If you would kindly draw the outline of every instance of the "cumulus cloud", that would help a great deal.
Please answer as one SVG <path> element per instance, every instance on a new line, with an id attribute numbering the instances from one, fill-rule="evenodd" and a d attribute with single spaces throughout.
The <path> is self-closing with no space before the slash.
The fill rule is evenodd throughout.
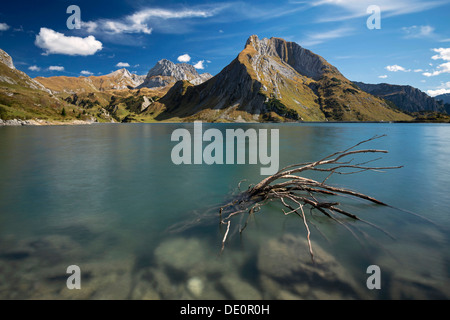
<path id="1" fill-rule="evenodd" d="M 5 23 L 0 23 L 0 31 L 5 31 L 9 29 L 11 27 Z"/>
<path id="2" fill-rule="evenodd" d="M 36 37 L 35 44 L 39 47 L 45 50 L 45 55 L 54 54 L 61 54 L 74 56 L 77 55 L 85 56 L 94 55 L 97 51 L 102 50 L 102 44 L 100 41 L 96 40 L 94 36 L 89 36 L 84 38 L 71 36 L 66 36 L 63 34 L 47 28 L 41 28 L 39 33 Z"/>
<path id="3" fill-rule="evenodd" d="M 187 54 L 185 54 L 180 56 L 177 59 L 179 62 L 186 63 L 190 61 L 191 59 L 191 57 Z"/>
<path id="4" fill-rule="evenodd" d="M 391 72 L 396 72 L 400 71 L 404 72 L 408 72 L 411 70 L 408 70 L 401 66 L 397 65 L 393 65 L 389 66 L 386 66 L 386 69 Z"/>
<path id="5" fill-rule="evenodd" d="M 51 71 L 56 71 L 61 72 L 65 70 L 64 67 L 60 66 L 50 66 L 48 69 Z"/>
<path id="6" fill-rule="evenodd" d="M 200 61 L 198 61 L 195 65 L 194 63 L 194 68 L 202 70 L 204 69 L 204 62 L 206 61 L 202 60 Z"/>
<path id="7" fill-rule="evenodd" d="M 388 78 L 388 76 L 386 75 L 381 75 L 377 78 L 384 79 Z"/>
<path id="8" fill-rule="evenodd" d="M 449 82 L 443 83 L 436 89 L 434 90 L 428 90 L 427 92 L 430 96 L 434 97 L 438 95 L 450 93 L 450 80 Z"/>
<path id="9" fill-rule="evenodd" d="M 436 48 L 438 49 L 433 49 L 433 51 L 438 53 L 438 55 L 432 56 L 433 61 L 434 60 L 438 60 L 441 59 L 446 61 L 450 61 L 450 48 Z"/>
<path id="10" fill-rule="evenodd" d="M 125 62 L 120 62 L 115 66 L 118 67 L 123 68 L 130 67 L 130 64 Z"/>
<path id="11" fill-rule="evenodd" d="M 90 76 L 94 74 L 93 73 L 89 71 L 85 70 L 84 70 L 80 72 L 82 73 L 81 74 L 86 76 Z"/>
<path id="12" fill-rule="evenodd" d="M 35 65 L 34 65 L 27 68 L 31 71 L 40 71 L 41 69 L 41 68 Z"/>

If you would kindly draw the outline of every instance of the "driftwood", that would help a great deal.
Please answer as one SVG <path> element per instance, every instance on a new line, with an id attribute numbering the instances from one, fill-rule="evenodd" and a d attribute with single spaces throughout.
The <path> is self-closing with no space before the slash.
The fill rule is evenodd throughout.
<path id="1" fill-rule="evenodd" d="M 273 201 L 279 201 L 287 209 L 283 210 L 285 215 L 296 214 L 301 218 L 306 229 L 310 255 L 314 259 L 314 253 L 310 239 L 311 234 L 307 217 L 305 213 L 305 207 L 317 210 L 329 218 L 345 226 L 345 224 L 336 217 L 340 215 L 363 222 L 381 230 L 387 234 L 384 230 L 369 222 L 364 220 L 353 214 L 342 209 L 337 199 L 344 196 L 358 198 L 383 206 L 389 206 L 379 200 L 359 192 L 326 184 L 330 177 L 335 174 L 346 175 L 354 174 L 366 171 L 378 171 L 403 168 L 400 166 L 378 167 L 369 165 L 369 164 L 381 158 L 378 158 L 363 162 L 355 162 L 355 159 L 349 157 L 364 154 L 384 154 L 389 152 L 384 150 L 372 149 L 362 149 L 356 150 L 357 147 L 385 136 L 375 136 L 367 140 L 362 141 L 343 151 L 336 152 L 318 161 L 291 165 L 282 169 L 274 175 L 268 177 L 237 196 L 229 203 L 219 209 L 220 223 L 228 226 L 222 242 L 222 251 L 226 242 L 231 221 L 238 215 L 248 214 L 245 224 L 238 230 L 242 232 L 246 228 L 249 218 L 266 204 Z M 300 176 L 300 174 L 308 171 L 313 171 L 329 173 L 324 180 L 318 181 Z M 321 200 L 322 198 L 335 200 Z"/>
<path id="2" fill-rule="evenodd" d="M 338 200 L 344 197 L 356 198 L 382 206 L 390 206 L 383 202 L 365 194 L 352 190 L 327 184 L 328 179 L 336 174 L 347 175 L 370 171 L 379 171 L 403 168 L 399 166 L 377 167 L 370 164 L 382 158 L 377 158 L 362 162 L 356 162 L 354 157 L 363 154 L 385 154 L 389 151 L 374 149 L 356 149 L 360 146 L 385 136 L 374 136 L 375 137 L 360 142 L 345 150 L 333 153 L 318 161 L 291 165 L 282 169 L 275 174 L 266 178 L 257 184 L 249 186 L 247 190 L 232 196 L 232 200 L 225 205 L 208 210 L 205 215 L 199 215 L 189 224 L 185 224 L 174 229 L 183 230 L 198 223 L 207 216 L 211 218 L 211 212 L 218 212 L 220 224 L 227 226 L 222 242 L 222 252 L 229 236 L 231 223 L 238 220 L 240 234 L 244 231 L 250 218 L 265 205 L 274 201 L 278 201 L 285 207 L 283 211 L 284 215 L 296 214 L 300 217 L 306 229 L 308 246 L 311 257 L 314 261 L 314 253 L 310 238 L 311 233 L 308 219 L 304 209 L 316 210 L 337 223 L 344 226 L 356 237 L 354 233 L 339 217 L 345 217 L 365 223 L 382 231 L 390 236 L 387 232 L 375 225 L 343 209 Z M 326 177 L 320 181 L 303 177 L 299 174 L 312 171 L 325 173 Z M 240 190 L 242 180 L 238 186 Z M 242 224 L 245 215 L 248 215 Z M 239 220 L 234 218 L 241 216 Z"/>

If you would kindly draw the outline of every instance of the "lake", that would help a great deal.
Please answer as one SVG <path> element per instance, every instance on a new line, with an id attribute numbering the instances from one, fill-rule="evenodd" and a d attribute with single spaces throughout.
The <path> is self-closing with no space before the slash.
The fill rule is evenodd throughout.
<path id="1" fill-rule="evenodd" d="M 345 198 L 343 204 L 351 212 L 381 228 L 393 237 L 363 222 L 344 219 L 345 226 L 316 211 L 304 210 L 310 224 L 315 261 L 311 260 L 306 243 L 306 231 L 301 218 L 294 215 L 284 215 L 280 203 L 270 203 L 250 218 L 246 229 L 240 234 L 237 229 L 239 218 L 230 230 L 223 252 L 221 248 L 226 226 L 220 225 L 217 211 L 211 209 L 225 203 L 243 178 L 243 188 L 262 180 L 260 165 L 174 165 L 171 160 L 171 152 L 176 143 L 171 141 L 171 133 L 178 128 L 193 130 L 193 124 L 102 124 L 86 126 L 0 127 L 0 299 L 253 299 L 450 299 L 450 124 L 395 124 L 381 123 L 311 124 L 203 124 L 204 128 L 231 129 L 280 129 L 280 168 L 292 164 L 317 160 L 376 135 L 387 136 L 370 142 L 364 147 L 388 150 L 375 166 L 404 166 L 400 169 L 377 172 L 370 171 L 351 175 L 334 175 L 327 183 L 366 193 L 392 206 L 386 207 Z M 70 265 L 79 266 L 81 271 L 81 290 L 69 290 L 66 285 Z M 381 289 L 369 289 L 367 268 L 372 265 L 379 266 Z M 320 179 L 323 173 L 308 173 L 307 177 Z M 208 211 L 210 216 L 200 219 Z"/>

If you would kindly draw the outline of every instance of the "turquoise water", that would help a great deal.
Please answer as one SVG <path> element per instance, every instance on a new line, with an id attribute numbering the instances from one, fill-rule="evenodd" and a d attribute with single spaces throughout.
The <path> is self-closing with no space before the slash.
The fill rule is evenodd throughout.
<path id="1" fill-rule="evenodd" d="M 0 127 L 0 299 L 413 299 L 448 299 L 450 295 L 449 281 L 450 271 L 450 149 L 448 145 L 450 125 L 441 124 L 204 124 L 204 128 L 233 129 L 280 129 L 280 167 L 295 163 L 317 160 L 373 136 L 387 134 L 384 138 L 370 142 L 369 147 L 389 150 L 376 165 L 403 165 L 402 169 L 385 172 L 364 172 L 356 175 L 334 176 L 328 182 L 364 192 L 401 210 L 345 199 L 344 204 L 348 210 L 377 225 L 393 235 L 395 239 L 363 223 L 348 221 L 352 231 L 314 211 L 306 213 L 311 222 L 311 235 L 317 263 L 312 264 L 305 241 L 306 234 L 301 218 L 291 215 L 285 216 L 276 202 L 266 206 L 252 218 L 242 236 L 232 227 L 224 252 L 220 254 L 225 227 L 220 227 L 214 210 L 211 218 L 192 223 L 209 209 L 225 202 L 242 179 L 254 184 L 261 180 L 260 165 L 173 165 L 170 152 L 176 143 L 170 139 L 173 130 L 182 127 L 192 130 L 193 124 L 128 124 L 111 125 L 36 127 Z M 66 268 L 77 264 L 81 269 L 82 290 L 66 289 Z M 381 272 L 381 290 L 369 290 L 366 286 L 369 265 L 379 265 Z M 410 211 L 432 221 L 422 219 L 405 211 Z M 320 174 L 307 173 L 309 177 L 320 178 Z"/>

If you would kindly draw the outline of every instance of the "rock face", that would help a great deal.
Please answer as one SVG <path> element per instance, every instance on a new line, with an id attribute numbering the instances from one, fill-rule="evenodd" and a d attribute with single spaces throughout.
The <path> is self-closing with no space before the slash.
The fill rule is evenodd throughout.
<path id="1" fill-rule="evenodd" d="M 202 83 L 212 77 L 211 75 L 206 73 L 201 75 L 198 73 L 194 66 L 185 63 L 177 64 L 165 59 L 158 61 L 156 65 L 149 71 L 143 83 L 138 88 L 150 88 L 163 87 L 174 84 L 175 82 L 183 80 L 190 81 L 192 84 L 197 85 Z"/>
<path id="2" fill-rule="evenodd" d="M 123 68 L 123 69 L 118 70 L 106 76 L 113 78 L 116 85 L 113 86 L 113 89 L 115 89 L 119 90 L 133 88 L 137 87 L 143 83 L 145 79 L 145 76 L 142 76 L 130 73 L 127 69 Z"/>
<path id="3" fill-rule="evenodd" d="M 293 42 L 286 42 L 285 40 L 278 38 L 265 39 L 259 40 L 257 36 L 253 34 L 247 41 L 246 46 L 252 46 L 257 52 L 252 61 L 252 66 L 257 69 L 262 59 L 267 61 L 266 57 L 272 57 L 280 59 L 291 67 L 301 75 L 317 80 L 327 71 L 339 74 L 338 70 L 321 57 Z"/>
<path id="4" fill-rule="evenodd" d="M 166 110 L 158 117 L 162 120 L 178 117 L 190 120 L 198 119 L 206 121 L 254 121 L 303 120 L 307 121 L 344 120 L 384 120 L 405 119 L 409 116 L 391 110 L 385 102 L 358 89 L 334 67 L 321 57 L 295 43 L 278 38 L 260 39 L 256 36 L 252 36 L 247 40 L 244 51 L 216 76 L 198 86 L 194 86 L 186 81 L 177 83 L 160 101 Z"/>
<path id="5" fill-rule="evenodd" d="M 368 84 L 360 82 L 354 82 L 357 86 L 366 92 L 393 102 L 400 110 L 408 112 L 433 111 L 436 112 L 445 112 L 443 103 L 436 101 L 439 99 L 433 99 L 425 93 L 418 89 L 410 86 L 393 85 L 384 83 L 380 84 Z"/>
<path id="6" fill-rule="evenodd" d="M 0 62 L 5 64 L 6 65 L 10 68 L 13 69 L 15 69 L 12 58 L 6 52 L 1 49 L 0 50 Z"/>

